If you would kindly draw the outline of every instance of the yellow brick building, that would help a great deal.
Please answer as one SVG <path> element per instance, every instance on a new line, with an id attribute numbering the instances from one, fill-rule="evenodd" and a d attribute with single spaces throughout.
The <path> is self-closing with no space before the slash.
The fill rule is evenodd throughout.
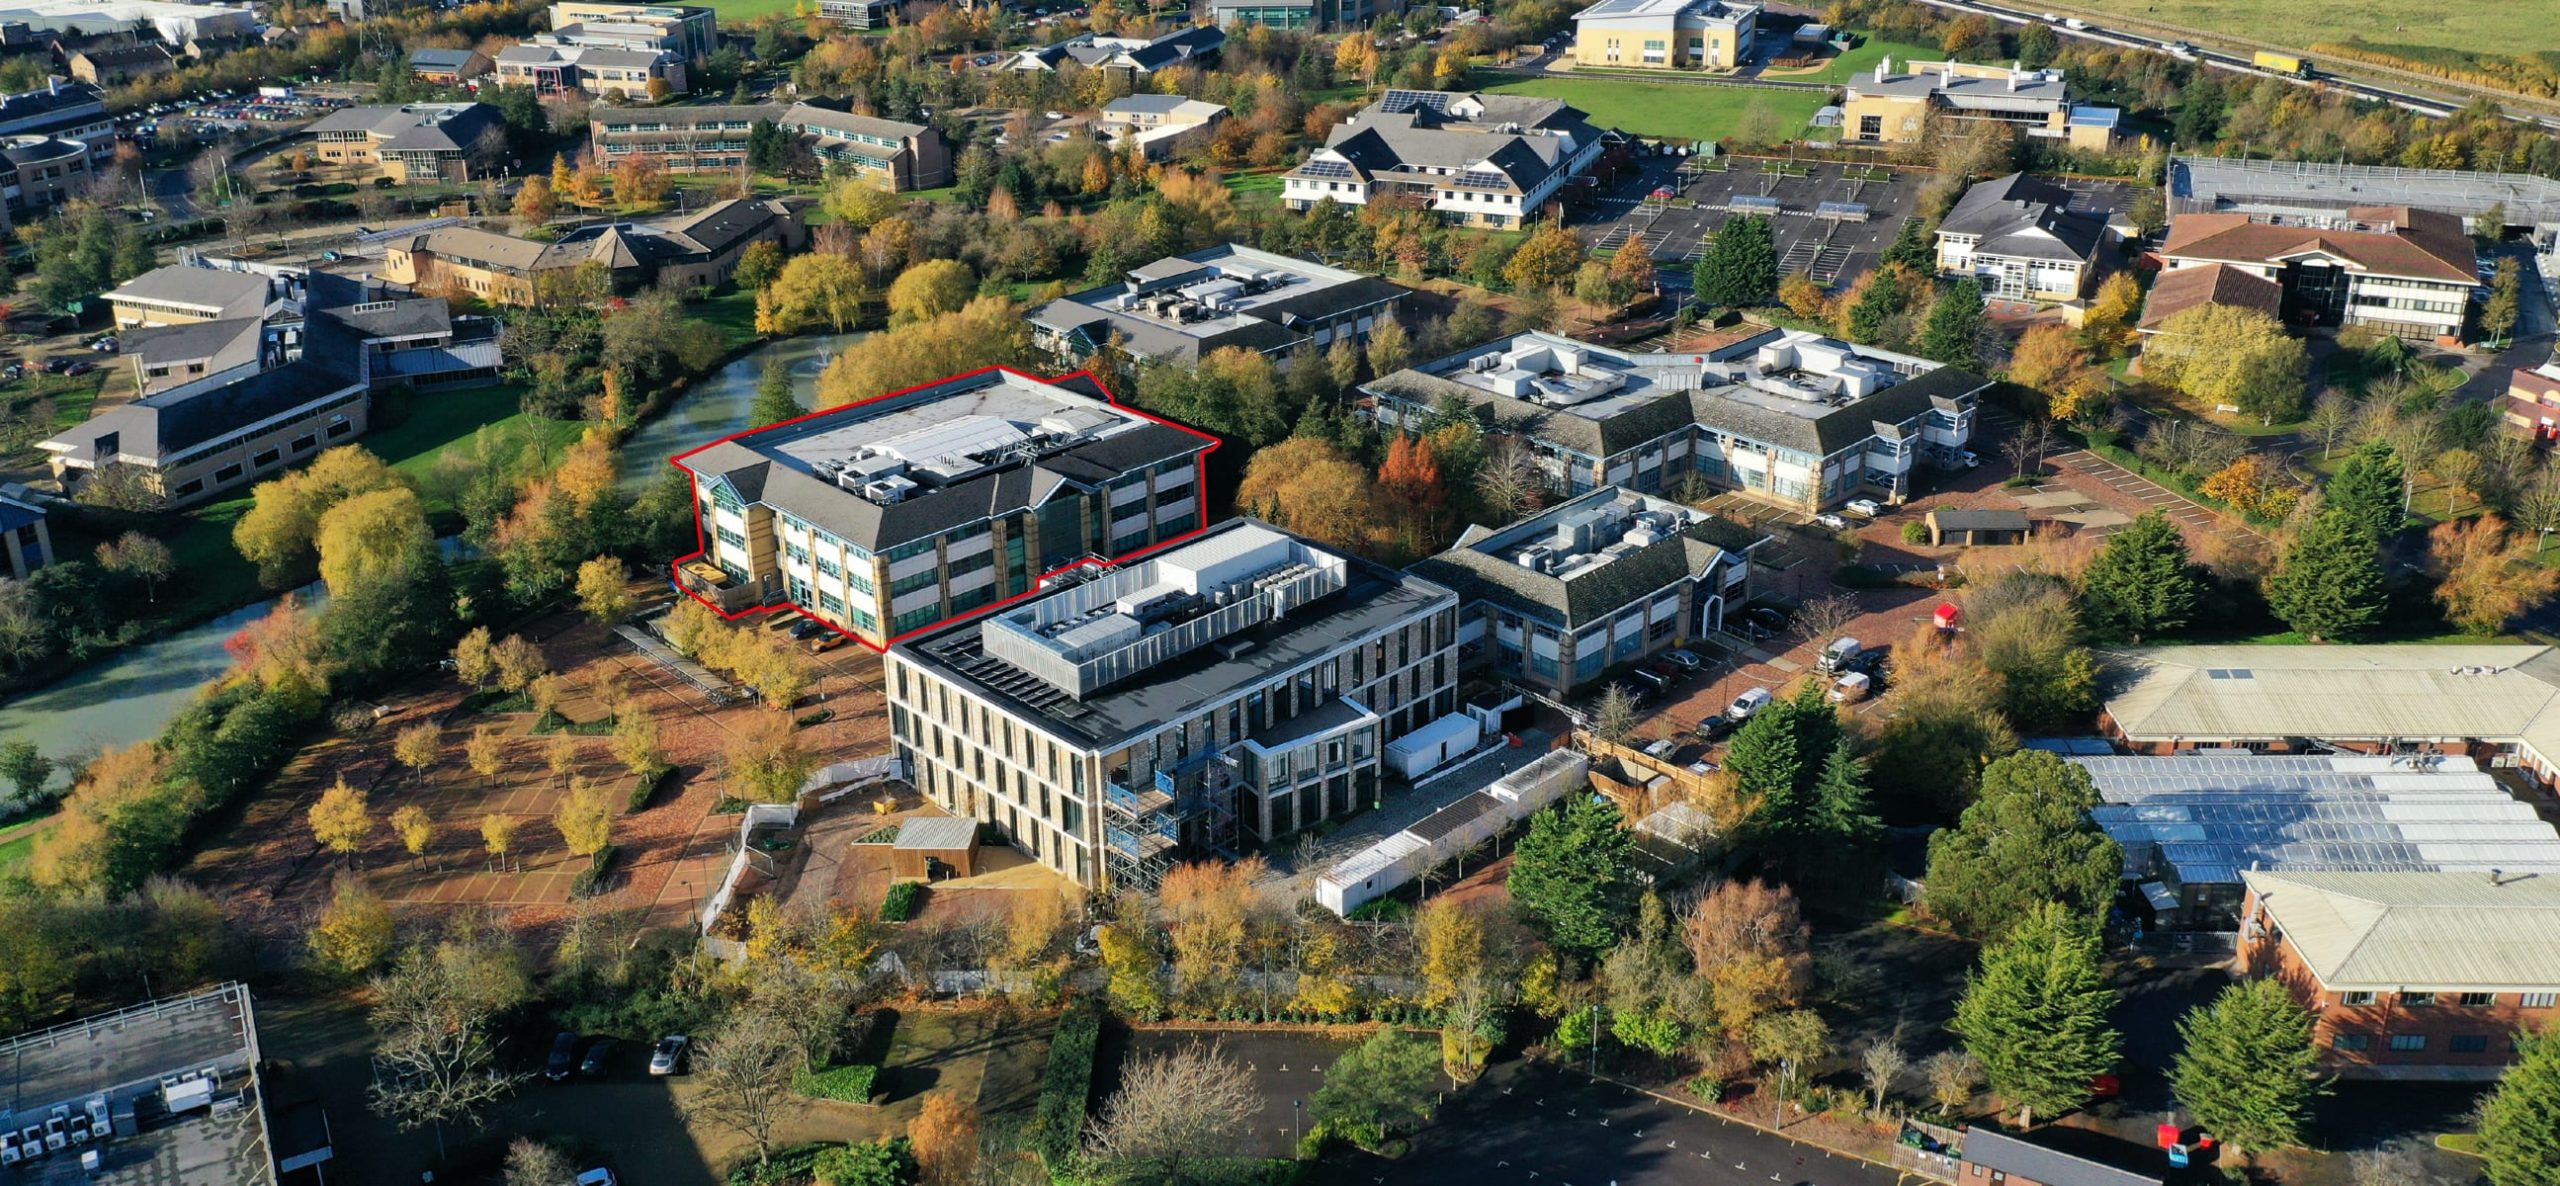
<path id="1" fill-rule="evenodd" d="M 1574 56 L 1580 65 L 1597 67 L 1730 70 L 1748 59 L 1752 52 L 1761 5 L 1723 0 L 1603 0 L 1576 14 Z"/>
<path id="2" fill-rule="evenodd" d="M 1842 139 L 1851 143 L 1900 144 L 1922 141 L 1933 115 L 1958 121 L 1997 121 L 2024 134 L 2065 140 L 2073 150 L 2103 151 L 2113 147 L 2117 128 L 2110 109 L 2073 106 L 2060 70 L 2022 70 L 2010 66 L 1953 62 L 1905 62 L 1899 71 L 1889 56 L 1872 72 L 1857 74 L 1844 86 Z"/>

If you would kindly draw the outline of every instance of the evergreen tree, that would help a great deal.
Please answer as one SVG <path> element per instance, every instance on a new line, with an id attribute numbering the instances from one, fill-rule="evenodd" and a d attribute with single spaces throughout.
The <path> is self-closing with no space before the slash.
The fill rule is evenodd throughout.
<path id="1" fill-rule="evenodd" d="M 1881 257 L 1880 264 L 1902 263 L 1918 275 L 1929 275 L 1936 271 L 1935 225 L 1916 220 L 1906 222 Z"/>
<path id="2" fill-rule="evenodd" d="M 1872 806 L 1861 763 L 1854 757 L 1847 739 L 1836 742 L 1816 777 L 1811 804 L 1817 843 L 1813 862 L 1803 871 L 1812 875 L 1798 879 L 1796 886 L 1807 898 L 1851 907 L 1872 898 L 1877 884 L 1883 827 Z"/>
<path id="3" fill-rule="evenodd" d="M 2092 1079 L 2113 1069 L 2119 1052 L 2119 1036 L 2106 1020 L 2117 999 L 2105 981 L 2096 926 L 2085 914 L 2048 901 L 2028 909 L 2004 939 L 1986 948 L 1958 1003 L 1951 1027 L 1978 1061 L 1993 1092 L 2022 1109 L 2021 1125 L 2074 1108 L 2090 1099 Z"/>
<path id="4" fill-rule="evenodd" d="M 1848 310 L 1845 329 L 1850 340 L 1862 344 L 1881 343 L 1891 331 L 1893 320 L 1908 307 L 1909 297 L 1896 271 L 1880 270 L 1871 274 L 1855 289 L 1855 298 Z"/>
<path id="5" fill-rule="evenodd" d="M 2192 619 L 2202 589 L 2180 531 L 2163 511 L 2148 511 L 2110 540 L 2081 577 L 2079 593 L 2083 616 L 2090 631 L 2100 639 L 2138 643 L 2180 630 Z"/>
<path id="6" fill-rule="evenodd" d="M 2346 514 L 2379 543 L 2397 535 L 2404 521 L 2404 467 L 2395 450 L 2388 443 L 2377 441 L 2366 444 L 2344 458 L 2323 493 L 2323 514 Z"/>
<path id="7" fill-rule="evenodd" d="M 2190 1012 L 2178 1027 L 2183 1046 L 2169 1075 L 2174 1094 L 2203 1128 L 2228 1144 L 2256 1152 L 2298 1145 L 2313 1100 L 2327 1089 L 2317 1069 L 2319 1054 L 2314 1041 L 2314 1017 L 2296 1002 L 2282 980 L 2264 977 L 2228 986 L 2215 1000 Z"/>
<path id="8" fill-rule="evenodd" d="M 2287 626 L 2312 641 L 2348 641 L 2365 634 L 2380 621 L 2387 597 L 2376 539 L 2355 515 L 2332 508 L 2323 510 L 2297 537 L 2276 573 L 2267 578 L 2264 589 L 2270 608 Z"/>
<path id="9" fill-rule="evenodd" d="M 1745 215 L 1732 218 L 1715 234 L 1711 245 L 1693 269 L 1693 288 L 1700 303 L 1705 306 L 1740 307 L 1766 304 L 1773 298 L 1779 279 L 1778 263 L 1769 221 L 1761 216 Z"/>
<path id="10" fill-rule="evenodd" d="M 1985 309 L 1979 282 L 1969 277 L 1952 283 L 1929 307 L 1915 350 L 1924 357 L 1953 366 L 1981 370 L 1979 343 L 1983 332 Z"/>
<path id="11" fill-rule="evenodd" d="M 2560 1031 L 2547 1027 L 2516 1034 L 2516 1058 L 2482 1108 L 2478 1143 L 2492 1186 L 2560 1186 Z"/>
<path id="12" fill-rule="evenodd" d="M 1604 798 L 1583 794 L 1561 808 L 1537 813 L 1516 848 L 1508 888 L 1516 908 L 1557 946 L 1587 960 L 1605 953 L 1619 940 L 1619 924 L 1629 916 L 1637 894 L 1631 833 L 1622 825 L 1618 810 Z"/>
<path id="13" fill-rule="evenodd" d="M 788 368 L 781 358 L 775 357 L 767 361 L 761 372 L 758 387 L 748 416 L 752 427 L 763 427 L 794 418 L 803 412 L 794 391 Z"/>
<path id="14" fill-rule="evenodd" d="M 1967 936 L 1994 936 L 2039 903 L 2056 902 L 2093 921 L 2109 906 L 2123 872 L 2122 850 L 2086 814 L 2101 801 L 2088 772 L 2048 752 L 2029 750 L 2004 757 L 1983 769 L 1976 800 L 1964 810 L 1956 827 L 1937 831 L 1930 837 L 1926 903 L 1928 910 Z"/>

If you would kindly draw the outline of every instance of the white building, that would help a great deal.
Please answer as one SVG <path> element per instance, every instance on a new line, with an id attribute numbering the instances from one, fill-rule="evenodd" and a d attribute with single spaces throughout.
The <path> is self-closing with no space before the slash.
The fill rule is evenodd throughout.
<path id="1" fill-rule="evenodd" d="M 1581 111 L 1557 99 L 1490 94 L 1393 90 L 1331 130 L 1326 143 L 1284 177 L 1283 201 L 1291 210 L 1304 211 L 1323 201 L 1359 206 L 1379 197 L 1413 196 L 1451 222 L 1499 229 L 1518 228 L 1537 213 L 1573 177 L 1593 167 L 1603 150 L 1602 135 Z"/>

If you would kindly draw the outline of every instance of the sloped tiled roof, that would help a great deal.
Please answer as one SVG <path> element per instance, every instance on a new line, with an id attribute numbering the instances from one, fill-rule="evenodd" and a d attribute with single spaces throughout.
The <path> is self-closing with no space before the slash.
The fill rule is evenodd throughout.
<path id="1" fill-rule="evenodd" d="M 2328 991 L 2550 991 L 2560 986 L 2560 879 L 2532 876 L 2491 877 L 2477 872 L 2270 872 L 2251 870 L 2241 874 L 2269 918 Z"/>
<path id="2" fill-rule="evenodd" d="M 2176 268 L 2163 273 L 2149 292 L 2137 328 L 2154 329 L 2181 313 L 2210 303 L 2257 309 L 2274 317 L 2280 313 L 2281 289 L 2277 283 L 2233 265 L 2216 263 Z"/>
<path id="3" fill-rule="evenodd" d="M 2259 263 L 2279 262 L 2314 253 L 2336 258 L 2359 270 L 2381 275 L 2476 284 L 2476 254 L 2458 219 L 2438 212 L 2401 207 L 2358 207 L 2347 212 L 2350 218 L 2393 227 L 2389 231 L 2337 229 L 2254 221 L 2248 214 L 2185 214 L 2174 220 L 2161 254 L 2172 258 Z"/>
<path id="4" fill-rule="evenodd" d="M 1976 236 L 1975 254 L 2054 261 L 2087 262 L 2095 253 L 2104 233 L 2103 220 L 2068 210 L 2069 190 L 2015 173 L 1972 186 L 1941 223 L 1937 233 Z"/>

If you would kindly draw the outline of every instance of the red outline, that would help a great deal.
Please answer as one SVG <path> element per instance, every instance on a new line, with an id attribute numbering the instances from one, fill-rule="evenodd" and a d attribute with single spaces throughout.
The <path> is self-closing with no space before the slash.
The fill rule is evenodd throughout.
<path id="1" fill-rule="evenodd" d="M 679 571 L 683 563 L 708 553 L 701 529 L 698 480 L 702 475 L 683 463 L 686 458 L 715 446 L 853 408 L 993 372 L 1000 372 L 1052 386 L 1079 377 L 1089 380 L 1115 409 L 1188 433 L 1209 443 L 1195 455 L 1194 502 L 1200 524 L 1180 535 L 1109 559 L 1115 564 L 1183 542 L 1208 531 L 1206 457 L 1224 443 L 1216 436 L 1121 402 L 1101 380 L 1087 369 L 1047 378 L 1002 364 L 995 364 L 861 400 L 810 412 L 781 422 L 731 434 L 672 456 L 668 462 L 697 480 L 692 493 L 698 548 L 671 561 L 669 572 L 675 589 L 729 621 L 790 608 L 859 645 L 884 654 L 888 646 L 1044 593 L 1049 579 L 1081 567 L 1097 565 L 1093 559 L 1083 559 L 1039 575 L 1031 590 L 890 637 L 886 644 L 876 644 L 837 626 L 807 608 L 789 600 L 762 604 L 732 612 L 723 610 L 685 586 Z"/>

